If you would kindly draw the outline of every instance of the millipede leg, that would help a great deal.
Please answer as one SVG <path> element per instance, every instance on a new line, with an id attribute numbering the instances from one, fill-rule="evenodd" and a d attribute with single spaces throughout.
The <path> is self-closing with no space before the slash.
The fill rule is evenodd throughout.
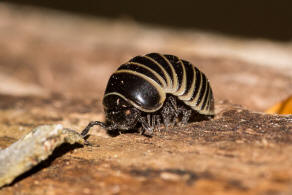
<path id="1" fill-rule="evenodd" d="M 189 120 L 192 113 L 192 110 L 187 110 L 189 109 L 182 108 L 181 113 L 182 111 L 183 116 L 181 122 L 182 125 L 186 125 L 188 121 Z"/>
<path id="2" fill-rule="evenodd" d="M 176 123 L 176 119 L 180 116 L 179 115 L 181 112 L 180 108 L 177 106 L 177 100 L 172 96 L 170 96 L 169 99 L 170 102 L 172 107 L 173 107 L 174 113 L 175 118 L 174 116 L 173 121 L 172 123 L 174 124 Z"/>
<path id="3" fill-rule="evenodd" d="M 175 121 L 173 119 L 175 115 L 175 111 L 171 104 L 168 102 L 166 102 L 165 105 L 162 110 L 161 113 L 163 120 L 164 126 L 165 124 L 166 129 L 171 126 L 173 126 Z"/>
<path id="4" fill-rule="evenodd" d="M 152 120 L 151 122 L 151 115 L 149 114 L 145 117 L 140 117 L 139 120 L 140 124 L 141 122 L 142 127 L 142 131 L 140 131 L 140 134 L 144 134 L 146 132 L 147 135 L 151 135 L 152 134 L 154 129 L 153 122 Z"/>
<path id="5" fill-rule="evenodd" d="M 149 127 L 151 127 L 151 115 L 149 114 L 147 114 L 146 118 L 147 116 L 147 122 Z"/>
<path id="6" fill-rule="evenodd" d="M 161 124 L 161 120 L 160 115 L 153 115 L 155 116 L 155 120 L 154 118 L 156 124 L 154 125 L 156 125 L 156 129 L 160 129 L 159 128 Z"/>
<path id="7" fill-rule="evenodd" d="M 152 115 L 151 124 L 151 125 L 153 128 L 154 129 L 155 129 L 156 121 L 156 115 Z"/>
<path id="8" fill-rule="evenodd" d="M 176 99 L 172 96 L 170 96 L 169 99 L 170 102 L 175 111 L 178 111 L 177 103 Z"/>
<path id="9" fill-rule="evenodd" d="M 182 118 L 180 122 L 181 125 L 186 125 L 189 120 L 191 116 L 192 112 L 192 110 L 190 109 L 188 109 L 182 106 L 183 107 L 178 107 L 177 104 L 177 102 L 175 98 L 171 96 L 170 98 L 169 96 L 169 99 L 175 111 L 175 117 L 177 117 L 181 114 L 182 114 Z"/>

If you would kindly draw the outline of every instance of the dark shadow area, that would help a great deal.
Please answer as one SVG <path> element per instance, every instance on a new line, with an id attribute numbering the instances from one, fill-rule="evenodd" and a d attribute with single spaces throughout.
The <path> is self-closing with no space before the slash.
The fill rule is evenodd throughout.
<path id="1" fill-rule="evenodd" d="M 246 37 L 274 39 L 284 41 L 288 41 L 292 39 L 292 27 L 291 23 L 292 13 L 291 11 L 292 1 L 234 1 L 230 0 L 224 1 L 193 1 L 189 0 L 177 1 L 158 1 L 152 0 L 135 2 L 130 0 L 121 1 L 93 0 L 86 0 L 82 1 L 74 0 L 69 1 L 47 0 L 40 1 L 28 0 L 6 0 L 6 2 L 28 5 L 38 6 L 77 13 L 115 19 L 122 18 L 150 24 L 168 26 L 176 28 L 192 28 Z"/>
<path id="2" fill-rule="evenodd" d="M 55 149 L 53 153 L 45 160 L 41 162 L 37 165 L 28 171 L 15 178 L 14 181 L 8 186 L 12 186 L 18 182 L 40 171 L 41 170 L 50 166 L 54 160 L 75 149 L 83 147 L 81 144 L 74 144 L 72 145 L 68 143 L 65 143 Z"/>
<path id="3" fill-rule="evenodd" d="M 124 131 L 120 131 L 116 129 L 114 130 L 107 131 L 107 134 L 111 136 L 112 137 L 116 137 L 122 134 L 137 133 L 139 133 L 138 129 L 140 128 L 133 128 L 135 129 L 131 129 Z"/>
<path id="4" fill-rule="evenodd" d="M 209 120 L 215 117 L 211 115 L 203 115 L 197 112 L 198 111 L 193 111 L 190 118 L 189 123 L 194 122 L 199 122 Z"/>

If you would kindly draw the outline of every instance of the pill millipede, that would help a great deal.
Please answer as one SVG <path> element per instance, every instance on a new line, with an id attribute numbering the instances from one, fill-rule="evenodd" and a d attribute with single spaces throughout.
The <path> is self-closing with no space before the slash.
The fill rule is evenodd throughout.
<path id="1" fill-rule="evenodd" d="M 155 129 L 161 126 L 161 121 L 166 128 L 175 124 L 184 125 L 189 122 L 209 119 L 214 116 L 214 98 L 211 86 L 205 74 L 189 62 L 172 55 L 154 53 L 150 53 L 143 56 L 137 56 L 120 66 L 110 77 L 107 85 L 103 99 L 103 103 L 106 121 L 105 122 L 95 121 L 90 122 L 86 128 L 82 131 L 81 135 L 86 137 L 91 127 L 98 125 L 110 131 L 112 130 L 125 131 L 137 128 L 141 134 L 151 135 Z"/>

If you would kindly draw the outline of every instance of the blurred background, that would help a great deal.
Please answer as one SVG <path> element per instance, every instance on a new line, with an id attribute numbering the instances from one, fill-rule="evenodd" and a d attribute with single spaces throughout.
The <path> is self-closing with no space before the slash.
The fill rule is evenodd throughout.
<path id="1" fill-rule="evenodd" d="M 154 52 L 173 54 L 190 61 L 208 75 L 217 101 L 225 100 L 245 106 L 250 109 L 264 111 L 279 102 L 288 98 L 292 93 L 292 26 L 291 22 L 292 16 L 290 1 L 273 2 L 269 1 L 187 1 L 132 1 L 128 0 L 120 1 L 96 0 L 70 1 L 44 0 L 40 1 L 26 0 L 0 1 L 0 82 L 0 94 L 23 96 L 35 95 L 39 96 L 50 97 L 54 94 L 65 97 L 97 100 L 102 111 L 101 100 L 109 77 L 117 68 L 121 64 L 138 55 Z"/>
<path id="2" fill-rule="evenodd" d="M 77 14 L 89 15 L 107 18 L 118 19 L 122 18 L 139 22 L 156 25 L 160 25 L 175 28 L 187 28 L 204 30 L 214 32 L 253 38 L 264 38 L 282 41 L 291 41 L 292 37 L 292 10 L 291 12 L 292 2 L 287 0 L 279 1 L 235 1 L 231 0 L 219 1 L 195 1 L 191 0 L 173 1 L 158 1 L 154 0 L 140 1 L 127 0 L 121 1 L 99 0 L 43 0 L 39 1 L 31 0 L 5 0 L 9 2 L 22 5 L 30 5 L 43 7 L 70 12 Z"/>

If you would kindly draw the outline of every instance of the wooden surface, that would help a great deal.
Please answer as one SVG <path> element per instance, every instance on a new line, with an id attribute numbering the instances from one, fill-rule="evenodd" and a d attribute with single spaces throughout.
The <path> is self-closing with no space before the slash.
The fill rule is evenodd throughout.
<path id="1" fill-rule="evenodd" d="M 67 127 L 80 131 L 92 120 L 104 120 L 101 102 L 108 77 L 118 66 L 134 56 L 154 52 L 173 54 L 190 61 L 208 75 L 216 98 L 216 116 L 214 120 L 191 124 L 186 127 L 175 128 L 155 133 L 151 139 L 135 133 L 128 133 L 113 137 L 109 136 L 104 130 L 96 128 L 88 139 L 94 146 L 81 148 L 65 146 L 61 147 L 46 161 L 31 171 L 17 179 L 13 185 L 0 189 L 0 194 L 62 194 L 66 193 L 79 194 L 192 194 L 292 194 L 292 176 L 292 115 L 266 115 L 260 112 L 292 94 L 292 43 L 279 43 L 263 40 L 247 40 L 195 31 L 169 29 L 147 26 L 123 20 L 111 21 L 95 18 L 79 17 L 51 11 L 20 7 L 0 3 L 0 147 L 5 148 L 38 125 L 60 123 Z"/>

